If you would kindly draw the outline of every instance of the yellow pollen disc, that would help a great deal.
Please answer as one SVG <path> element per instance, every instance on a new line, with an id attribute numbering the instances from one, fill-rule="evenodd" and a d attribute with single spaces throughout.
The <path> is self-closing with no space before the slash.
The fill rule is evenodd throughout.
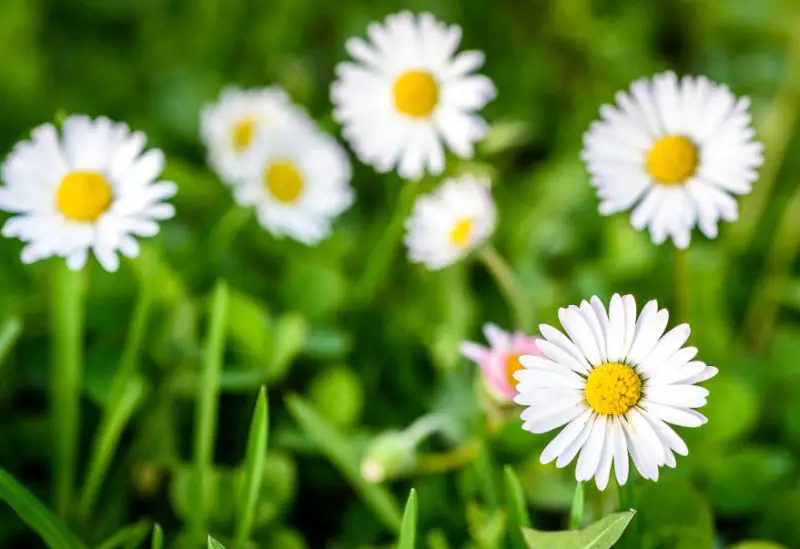
<path id="1" fill-rule="evenodd" d="M 431 73 L 421 70 L 412 70 L 404 73 L 395 81 L 393 90 L 395 106 L 400 113 L 414 118 L 426 118 L 432 113 L 439 101 L 439 85 Z"/>
<path id="2" fill-rule="evenodd" d="M 662 184 L 682 184 L 695 173 L 698 163 L 698 151 L 696 146 L 686 137 L 679 135 L 666 135 L 655 142 L 648 153 L 646 161 L 646 168 L 650 175 L 658 182 Z"/>
<path id="3" fill-rule="evenodd" d="M 640 401 L 642 389 L 642 380 L 632 367 L 619 363 L 607 363 L 594 368 L 589 374 L 585 388 L 585 396 L 588 403 L 597 413 L 605 415 L 620 415 L 625 413 Z"/>
<path id="4" fill-rule="evenodd" d="M 56 204 L 59 211 L 70 220 L 82 222 L 96 221 L 109 207 L 112 201 L 112 189 L 105 177 L 101 173 L 94 171 L 75 171 L 68 174 L 61 180 L 56 193 Z"/>
<path id="5" fill-rule="evenodd" d="M 264 184 L 267 190 L 277 201 L 285 203 L 291 203 L 297 200 L 301 193 L 304 185 L 302 175 L 292 162 L 286 161 L 273 161 L 264 173 Z"/>
<path id="6" fill-rule="evenodd" d="M 466 246 L 469 242 L 475 221 L 471 218 L 465 218 L 458 221 L 453 227 L 450 233 L 450 242 L 452 246 L 459 248 Z"/>
<path id="7" fill-rule="evenodd" d="M 245 118 L 238 121 L 233 127 L 232 132 L 233 148 L 239 154 L 248 148 L 255 134 L 257 124 L 255 119 L 251 118 Z"/>
<path id="8" fill-rule="evenodd" d="M 505 361 L 506 376 L 507 382 L 510 387 L 515 388 L 518 383 L 518 381 L 514 378 L 514 374 L 518 371 L 524 369 L 524 367 L 519 360 L 521 355 L 509 355 Z"/>

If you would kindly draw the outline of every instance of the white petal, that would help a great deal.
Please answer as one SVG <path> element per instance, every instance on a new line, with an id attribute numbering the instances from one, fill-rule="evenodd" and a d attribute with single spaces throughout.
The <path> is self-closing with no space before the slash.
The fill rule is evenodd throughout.
<path id="1" fill-rule="evenodd" d="M 603 361 L 599 346 L 590 328 L 579 309 L 575 307 L 559 310 L 559 318 L 565 330 L 572 340 L 592 365 L 600 365 Z"/>
<path id="2" fill-rule="evenodd" d="M 594 477 L 601 459 L 606 436 L 606 429 L 607 417 L 603 415 L 598 415 L 594 423 L 589 437 L 586 443 L 581 450 L 576 467 L 576 479 L 579 481 L 587 481 Z"/>
<path id="3" fill-rule="evenodd" d="M 687 427 L 698 427 L 704 424 L 708 421 L 704 415 L 692 409 L 680 408 L 648 401 L 645 399 L 639 402 L 639 406 L 656 417 L 667 423 Z"/>
<path id="4" fill-rule="evenodd" d="M 546 446 L 541 455 L 540 459 L 541 463 L 545 464 L 549 463 L 558 457 L 572 444 L 576 441 L 592 418 L 593 412 L 589 409 L 585 409 L 580 415 L 575 418 Z"/>

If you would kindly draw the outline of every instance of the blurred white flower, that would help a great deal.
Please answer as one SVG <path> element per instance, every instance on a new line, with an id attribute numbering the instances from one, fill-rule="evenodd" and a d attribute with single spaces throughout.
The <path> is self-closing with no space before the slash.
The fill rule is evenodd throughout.
<path id="1" fill-rule="evenodd" d="M 664 334 L 669 314 L 654 301 L 647 302 L 638 318 L 634 296 L 614 294 L 608 312 L 598 297 L 559 311 L 559 318 L 567 335 L 548 325 L 540 325 L 541 337 L 535 344 L 545 357 L 525 355 L 519 359 L 525 368 L 514 375 L 518 381 L 516 402 L 527 407 L 521 414 L 524 429 L 534 433 L 544 433 L 566 425 L 542 452 L 541 463 L 555 461 L 558 467 L 565 467 L 579 454 L 575 475 L 579 482 L 594 479 L 601 491 L 607 486 L 613 462 L 618 484 L 627 482 L 630 456 L 643 479 L 658 480 L 660 466 L 675 467 L 676 461 L 673 452 L 686 456 L 689 448 L 667 423 L 688 427 L 697 427 L 707 422 L 706 418 L 694 409 L 706 405 L 707 389 L 694 385 L 715 376 L 718 369 L 694 360 L 697 348 L 683 347 L 690 334 L 690 327 L 684 323 Z"/>
<path id="2" fill-rule="evenodd" d="M 487 124 L 475 112 L 483 108 L 496 94 L 494 86 L 486 76 L 471 74 L 483 65 L 484 55 L 479 51 L 467 51 L 456 54 L 461 38 L 461 28 L 456 25 L 448 26 L 427 13 L 415 16 L 407 10 L 387 17 L 383 23 L 371 23 L 368 28 L 369 43 L 359 38 L 350 38 L 346 44 L 347 51 L 357 62 L 342 62 L 336 69 L 338 79 L 331 87 L 331 97 L 335 106 L 334 118 L 343 125 L 343 133 L 361 161 L 374 167 L 381 172 L 387 172 L 396 167 L 400 176 L 406 179 L 419 179 L 427 169 L 432 175 L 441 173 L 446 162 L 442 142 L 459 157 L 472 157 L 474 143 L 482 139 L 487 131 Z"/>
<path id="3" fill-rule="evenodd" d="M 350 184 L 351 166 L 346 153 L 336 140 L 310 125 L 286 125 L 260 133 L 243 165 L 244 170 L 239 183 L 232 188 L 235 200 L 241 205 L 255 207 L 259 223 L 275 236 L 286 235 L 308 245 L 315 244 L 329 234 L 332 221 L 350 206 L 355 198 Z"/>
<path id="4" fill-rule="evenodd" d="M 244 163 L 260 132 L 267 130 L 278 129 L 287 125 L 312 124 L 304 111 L 292 103 L 288 95 L 278 87 L 270 87 L 248 90 L 243 90 L 233 87 L 224 89 L 217 102 L 206 106 L 201 113 L 201 135 L 208 152 L 208 161 L 221 179 L 227 184 L 234 184 L 242 177 L 246 170 Z"/>
<path id="5" fill-rule="evenodd" d="M 106 271 L 114 272 L 120 266 L 117 251 L 130 258 L 139 255 L 139 245 L 135 237 L 150 237 L 159 233 L 158 221 L 172 218 L 175 207 L 163 201 L 177 193 L 175 183 L 156 180 L 163 170 L 164 155 L 158 148 L 143 152 L 147 137 L 141 132 L 131 132 L 126 123 L 115 123 L 104 117 L 93 119 L 75 114 L 64 121 L 61 137 L 53 124 L 43 124 L 31 131 L 31 138 L 16 145 L 1 168 L 4 186 L 0 186 L 0 208 L 15 215 L 3 225 L 2 234 L 7 237 L 16 237 L 27 244 L 22 252 L 22 262 L 30 263 L 53 256 L 66 258 L 69 269 L 78 270 L 85 265 L 90 249 Z"/>
<path id="6" fill-rule="evenodd" d="M 758 175 L 756 170 L 763 163 L 762 144 L 754 140 L 748 98 L 736 99 L 727 86 L 714 84 L 706 78 L 685 76 L 679 81 L 674 73 L 668 72 L 632 83 L 630 93 L 617 92 L 617 106 L 604 105 L 600 111 L 602 120 L 594 122 L 584 136 L 583 156 L 600 201 L 600 214 L 608 215 L 633 208 L 631 222 L 638 231 L 648 226 L 654 244 L 660 244 L 670 237 L 679 249 L 689 246 L 691 230 L 696 226 L 709 238 L 717 237 L 719 219 L 734 221 L 738 218 L 738 205 L 733 195 L 748 194 Z"/>
<path id="7" fill-rule="evenodd" d="M 446 179 L 441 186 L 429 194 L 418 198 L 406 223 L 406 231 L 405 242 L 408 248 L 409 258 L 412 262 L 425 264 L 431 270 L 441 269 L 463 257 L 486 241 L 493 231 L 495 223 L 495 206 L 491 195 L 489 182 L 469 176 Z"/>

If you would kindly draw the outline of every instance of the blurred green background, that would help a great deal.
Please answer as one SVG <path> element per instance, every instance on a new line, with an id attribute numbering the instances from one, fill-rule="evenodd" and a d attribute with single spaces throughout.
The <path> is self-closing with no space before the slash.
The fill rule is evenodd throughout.
<path id="1" fill-rule="evenodd" d="M 387 547 L 394 536 L 343 474 L 376 434 L 405 427 L 431 410 L 446 414 L 456 428 L 423 442 L 420 451 L 431 457 L 385 485 L 400 505 L 413 485 L 420 501 L 420 547 L 505 547 L 501 465 L 515 466 L 538 528 L 563 529 L 574 486 L 573 470 L 538 465 L 538 453 L 551 436 L 523 434 L 513 413 L 505 426 L 486 422 L 473 368 L 457 354 L 460 339 L 481 339 L 480 325 L 487 320 L 512 329 L 510 312 L 484 265 L 470 259 L 436 274 L 408 264 L 400 248 L 375 293 L 362 300 L 358 280 L 399 199 L 401 182 L 355 166 L 356 205 L 336 223 L 334 235 L 315 249 L 273 238 L 235 208 L 225 187 L 208 171 L 198 133 L 198 113 L 226 84 L 283 86 L 326 130 L 337 134 L 327 94 L 346 39 L 398 9 L 425 10 L 463 27 L 462 49 L 483 49 L 499 97 L 483 112 L 493 128 L 473 161 L 448 163 L 448 172 L 475 171 L 492 176 L 500 221 L 493 242 L 517 273 L 535 322 L 556 323 L 557 309 L 595 294 L 633 293 L 640 304 L 655 297 L 672 311 L 672 322 L 690 320 L 701 359 L 721 369 L 709 386 L 708 426 L 683 431 L 691 452 L 657 484 L 640 483 L 638 529 L 644 549 L 705 549 L 758 538 L 800 548 L 800 269 L 796 258 L 800 236 L 800 149 L 796 129 L 800 97 L 800 4 L 793 0 L 497 0 L 418 0 L 403 2 L 384 0 L 3 0 L 0 7 L 0 140 L 5 152 L 34 126 L 53 119 L 56 112 L 104 114 L 142 130 L 169 158 L 165 177 L 178 182 L 177 214 L 144 249 L 142 258 L 111 275 L 91 265 L 79 485 L 142 287 L 154 298 L 144 329 L 140 373 L 128 388 L 132 415 L 114 452 L 108 475 L 88 516 L 73 512 L 69 523 L 87 542 L 97 544 L 124 526 L 144 519 L 158 521 L 176 547 L 195 547 L 186 527 L 195 506 L 190 489 L 194 408 L 210 293 L 217 278 L 228 280 L 231 298 L 215 451 L 215 487 L 207 529 L 224 540 L 232 533 L 247 435 L 259 386 L 268 384 L 271 440 L 255 523 L 254 546 L 274 549 Z M 707 76 L 752 99 L 754 120 L 768 157 L 754 193 L 740 201 L 741 221 L 723 226 L 717 242 L 693 234 L 688 275 L 676 276 L 674 248 L 653 246 L 623 215 L 601 219 L 579 155 L 582 134 L 604 103 L 633 80 L 666 69 Z M 51 449 L 47 405 L 51 263 L 21 266 L 18 241 L 0 241 L 0 320 L 21 318 L 25 330 L 0 367 L 0 463 L 47 502 L 51 502 Z M 317 410 L 346 456 L 336 467 L 286 403 L 292 393 Z M 0 547 L 35 548 L 41 543 L 6 505 L 0 505 Z M 614 490 L 602 495 L 588 486 L 587 518 L 594 519 L 614 510 Z"/>

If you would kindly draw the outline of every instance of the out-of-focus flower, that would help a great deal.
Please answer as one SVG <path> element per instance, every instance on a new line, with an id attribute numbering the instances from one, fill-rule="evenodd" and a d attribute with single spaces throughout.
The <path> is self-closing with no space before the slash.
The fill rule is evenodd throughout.
<path id="1" fill-rule="evenodd" d="M 408 248 L 409 258 L 412 262 L 422 263 L 432 270 L 440 269 L 455 262 L 486 241 L 493 231 L 495 223 L 495 206 L 491 195 L 489 182 L 469 176 L 445 180 L 440 187 L 429 194 L 418 198 L 406 223 L 406 233 L 405 242 Z"/>
<path id="2" fill-rule="evenodd" d="M 712 83 L 705 76 L 695 77 L 685 76 L 679 81 L 674 73 L 668 72 L 632 83 L 630 93 L 617 92 L 617 106 L 604 105 L 600 111 L 603 120 L 594 122 L 584 136 L 583 156 L 600 200 L 599 213 L 609 215 L 633 208 L 631 222 L 638 231 L 648 227 L 653 243 L 660 244 L 670 237 L 679 249 L 689 246 L 691 230 L 696 226 L 709 238 L 717 237 L 719 219 L 734 221 L 738 218 L 738 206 L 734 196 L 749 193 L 763 159 L 762 144 L 754 140 L 748 98 L 737 99 L 726 86 Z"/>
<path id="3" fill-rule="evenodd" d="M 362 478 L 372 483 L 380 483 L 387 479 L 391 479 L 408 471 L 417 463 L 416 441 L 407 436 L 401 431 L 390 431 L 380 435 L 371 442 L 362 460 L 360 470 Z"/>
<path id="4" fill-rule="evenodd" d="M 716 375 L 717 369 L 694 359 L 697 348 L 683 347 L 690 334 L 690 327 L 684 323 L 664 334 L 669 314 L 654 301 L 647 302 L 637 319 L 634 296 L 612 296 L 608 313 L 598 297 L 559 311 L 559 318 L 567 335 L 548 325 L 540 325 L 542 339 L 537 340 L 537 347 L 544 356 L 523 356 L 519 359 L 526 368 L 516 373 L 518 395 L 514 401 L 527 407 L 521 414 L 524 429 L 534 433 L 543 433 L 566 425 L 542 452 L 541 463 L 548 463 L 555 459 L 558 467 L 565 467 L 579 454 L 575 475 L 578 481 L 594 480 L 602 491 L 608 484 L 612 463 L 620 486 L 628 480 L 629 454 L 642 478 L 658 480 L 660 466 L 675 467 L 674 452 L 684 456 L 689 452 L 686 444 L 668 424 L 697 428 L 708 420 L 694 409 L 705 405 L 708 390 L 695 385 Z"/>
<path id="5" fill-rule="evenodd" d="M 444 145 L 460 157 L 472 157 L 474 143 L 482 139 L 488 129 L 485 121 L 475 113 L 496 96 L 495 87 L 486 76 L 471 74 L 483 65 L 484 55 L 479 51 L 467 51 L 456 54 L 461 38 L 461 29 L 458 25 L 447 26 L 426 12 L 416 16 L 406 11 L 386 17 L 384 23 L 371 23 L 368 28 L 369 43 L 359 38 L 350 38 L 346 44 L 346 49 L 356 62 L 342 62 L 336 69 L 338 78 L 331 90 L 335 119 L 343 125 L 343 133 L 361 161 L 374 167 L 381 172 L 387 172 L 396 167 L 400 176 L 406 179 L 419 179 L 427 169 L 432 174 L 441 174 L 445 163 Z"/>
<path id="6" fill-rule="evenodd" d="M 332 221 L 352 204 L 355 194 L 350 186 L 351 168 L 348 157 L 337 141 L 312 126 L 301 124 L 262 132 L 258 136 L 247 159 L 242 163 L 246 167 L 239 183 L 232 188 L 235 199 L 240 205 L 255 207 L 259 223 L 272 234 L 278 236 L 286 235 L 308 245 L 314 245 L 329 234 Z"/>
<path id="7" fill-rule="evenodd" d="M 512 333 L 503 330 L 491 323 L 486 323 L 483 328 L 489 347 L 472 342 L 462 342 L 460 348 L 463 355 L 479 365 L 487 390 L 498 400 L 502 402 L 510 402 L 517 394 L 515 387 L 517 382 L 514 377 L 515 372 L 523 368 L 519 360 L 521 355 L 541 355 L 536 345 L 536 338 L 519 331 Z"/>
<path id="8" fill-rule="evenodd" d="M 248 90 L 242 90 L 235 87 L 228 87 L 222 92 L 218 101 L 205 107 L 201 114 L 201 135 L 208 152 L 208 161 L 221 179 L 228 184 L 235 184 L 245 173 L 247 155 L 257 141 L 259 133 L 288 126 L 312 124 L 304 111 L 292 103 L 288 95 L 280 87 L 270 87 Z"/>
<path id="9" fill-rule="evenodd" d="M 31 131 L 31 138 L 16 145 L 1 168 L 4 186 L 0 186 L 0 208 L 15 215 L 5 223 L 1 233 L 7 237 L 16 237 L 26 243 L 22 253 L 23 263 L 31 263 L 53 256 L 65 258 L 70 269 L 79 270 L 84 266 L 91 250 L 105 270 L 115 272 L 119 265 L 118 251 L 129 258 L 139 254 L 139 245 L 135 237 L 151 237 L 159 232 L 159 221 L 172 218 L 175 207 L 162 201 L 176 194 L 177 188 L 173 182 L 155 181 L 163 170 L 164 156 L 159 149 L 144 151 L 146 136 L 140 132 L 131 132 L 127 124 L 113 122 L 104 117 L 93 119 L 78 114 L 65 118 L 61 136 L 53 124 L 43 124 Z"/>

